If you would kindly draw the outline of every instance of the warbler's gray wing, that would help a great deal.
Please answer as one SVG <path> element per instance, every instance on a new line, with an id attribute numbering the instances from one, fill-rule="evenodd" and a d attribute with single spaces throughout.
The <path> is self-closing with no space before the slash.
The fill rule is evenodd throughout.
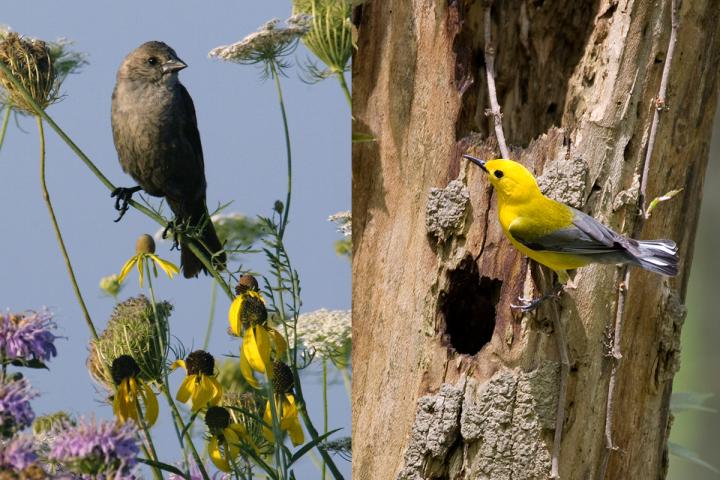
<path id="1" fill-rule="evenodd" d="M 538 251 L 548 251 L 581 255 L 608 254 L 621 253 L 621 257 L 626 258 L 624 245 L 626 239 L 583 212 L 568 207 L 573 211 L 573 221 L 569 226 L 541 236 L 533 235 L 532 225 L 520 219 L 513 221 L 509 228 L 509 233 L 519 242 L 528 248 Z"/>

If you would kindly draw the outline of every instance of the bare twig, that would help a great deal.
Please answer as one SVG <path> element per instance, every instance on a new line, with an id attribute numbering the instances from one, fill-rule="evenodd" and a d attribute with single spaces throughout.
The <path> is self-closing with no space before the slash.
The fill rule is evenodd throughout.
<path id="1" fill-rule="evenodd" d="M 494 77 L 495 73 L 494 68 L 495 47 L 492 43 L 491 32 L 491 20 L 492 2 L 488 2 L 484 19 L 484 30 L 485 46 L 484 51 L 488 92 L 489 99 L 491 107 L 490 112 L 485 114 L 493 117 L 494 128 L 499 147 L 501 152 L 502 158 L 509 159 L 509 151 L 505 139 L 502 126 L 502 113 L 498 102 Z"/>
<path id="2" fill-rule="evenodd" d="M 639 219 L 635 223 L 632 233 L 633 238 L 638 235 L 646 218 L 645 200 L 651 160 L 661 112 L 667 110 L 665 98 L 669 80 L 669 74 L 677 38 L 679 0 L 671 0 L 671 30 L 668 48 L 660 84 L 658 95 L 655 100 L 655 109 L 648 139 L 647 148 L 644 159 L 641 181 L 639 202 L 640 206 Z M 617 449 L 612 437 L 612 428 L 615 394 L 615 390 L 620 359 L 622 358 L 621 349 L 621 337 L 624 314 L 625 301 L 630 284 L 630 271 L 625 265 L 619 290 L 614 333 L 611 355 L 613 363 L 608 388 L 605 428 L 606 449 L 604 453 L 598 477 L 601 480 L 605 478 L 611 452 Z"/>
<path id="3" fill-rule="evenodd" d="M 560 479 L 559 466 L 563 427 L 565 416 L 565 407 L 567 391 L 567 379 L 569 374 L 570 366 L 567 344 L 564 328 L 560 319 L 558 304 L 559 299 L 553 299 L 551 302 L 551 308 L 553 320 L 553 328 L 557 344 L 560 360 L 560 377 L 558 397 L 558 401 L 556 409 L 556 422 L 554 436 L 550 478 L 555 479 Z M 550 273 L 549 278 L 553 278 Z"/>

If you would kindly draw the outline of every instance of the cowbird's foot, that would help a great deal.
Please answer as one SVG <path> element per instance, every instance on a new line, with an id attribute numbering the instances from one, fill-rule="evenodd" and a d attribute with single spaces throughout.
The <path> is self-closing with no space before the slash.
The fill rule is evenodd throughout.
<path id="1" fill-rule="evenodd" d="M 172 231 L 172 235 L 173 243 L 171 250 L 179 250 L 178 233 L 175 227 L 175 223 L 173 221 L 169 221 L 162 233 L 162 239 L 166 239 L 169 231 Z"/>
<path id="2" fill-rule="evenodd" d="M 115 222 L 119 222 L 129 208 L 129 203 L 134 193 L 141 190 L 141 186 L 131 187 L 132 188 L 119 187 L 114 190 L 111 194 L 111 198 L 116 198 L 115 203 L 115 208 L 119 213 L 119 217 L 113 221 Z"/>

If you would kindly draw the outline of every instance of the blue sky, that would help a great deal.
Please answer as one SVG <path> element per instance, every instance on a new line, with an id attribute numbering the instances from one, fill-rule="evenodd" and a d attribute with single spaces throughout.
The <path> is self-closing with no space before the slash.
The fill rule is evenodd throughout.
<path id="1" fill-rule="evenodd" d="M 290 3 L 285 1 L 253 2 L 214 1 L 209 8 L 198 2 L 158 1 L 95 2 L 87 0 L 68 2 L 40 0 L 5 2 L 1 22 L 22 34 L 49 40 L 65 37 L 74 41 L 76 50 L 87 53 L 89 63 L 80 74 L 69 76 L 63 87 L 64 99 L 47 111 L 115 185 L 130 186 L 135 183 L 121 171 L 113 145 L 110 123 L 110 99 L 117 69 L 125 54 L 147 40 L 163 40 L 190 66 L 179 75 L 194 100 L 205 157 L 209 209 L 232 200 L 230 209 L 250 216 L 270 214 L 274 200 L 285 197 L 286 172 L 281 117 L 272 82 L 262 82 L 258 67 L 236 65 L 208 59 L 207 54 L 212 47 L 237 41 L 271 18 L 290 16 Z M 12 121 L 0 155 L 0 216 L 3 226 L 0 254 L 0 307 L 17 311 L 49 307 L 59 325 L 58 357 L 50 363 L 51 372 L 34 372 L 28 376 L 42 395 L 33 403 L 39 415 L 62 409 L 80 415 L 111 416 L 85 369 L 89 334 L 71 288 L 40 192 L 38 144 L 34 120 L 20 117 L 17 125 Z M 293 144 L 294 188 L 291 221 L 286 235 L 287 246 L 302 283 L 303 311 L 350 308 L 350 263 L 334 254 L 333 242 L 341 237 L 326 216 L 350 208 L 350 112 L 340 89 L 334 79 L 308 86 L 298 78 L 299 68 L 292 67 L 282 80 Z M 132 208 L 120 223 L 113 223 L 115 212 L 108 192 L 50 128 L 46 128 L 48 186 L 83 295 L 97 328 L 103 328 L 115 303 L 98 289 L 99 278 L 119 271 L 124 261 L 133 254 L 135 238 L 142 233 L 154 233 L 159 226 Z M 157 295 L 176 305 L 171 321 L 172 332 L 189 348 L 201 346 L 209 310 L 210 278 L 156 281 Z M 220 294 L 210 349 L 216 356 L 237 351 L 238 344 L 225 334 L 228 300 Z M 330 390 L 331 428 L 342 427 L 350 434 L 350 402 L 340 382 Z M 159 452 L 164 461 L 174 462 L 178 455 L 168 416 L 161 413 Z M 320 386 L 317 375 L 310 374 L 304 384 L 311 412 L 320 424 Z M 265 272 L 263 257 L 244 257 L 244 266 Z M 158 254 L 179 264 L 178 252 L 169 250 L 169 244 L 159 244 Z M 299 478 L 314 478 L 316 470 L 309 462 L 298 470 Z M 141 292 L 133 277 L 123 290 L 123 298 Z M 309 54 L 301 47 L 292 55 L 293 64 L 304 61 Z M 343 471 L 349 474 L 349 464 L 341 460 Z"/>

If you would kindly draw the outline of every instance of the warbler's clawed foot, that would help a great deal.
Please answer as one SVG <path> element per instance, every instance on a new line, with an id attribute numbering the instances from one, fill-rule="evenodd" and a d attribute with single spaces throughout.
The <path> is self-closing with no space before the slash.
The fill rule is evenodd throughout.
<path id="1" fill-rule="evenodd" d="M 518 304 L 510 304 L 511 308 L 519 310 L 523 312 L 529 312 L 535 310 L 540 307 L 541 304 L 550 299 L 559 299 L 560 295 L 563 291 L 563 287 L 560 285 L 556 285 L 550 293 L 536 298 L 532 298 L 518 297 Z"/>
<path id="2" fill-rule="evenodd" d="M 172 231 L 173 246 L 172 244 L 171 250 L 179 250 L 178 232 L 175 225 L 175 221 L 169 221 L 162 233 L 162 239 L 166 239 L 168 235 L 168 232 Z"/>
<path id="3" fill-rule="evenodd" d="M 113 221 L 115 222 L 119 222 L 129 208 L 129 203 L 134 193 L 141 190 L 141 186 L 131 187 L 132 188 L 119 187 L 112 191 L 111 198 L 116 198 L 115 203 L 115 208 L 119 213 L 119 217 Z"/>
<path id="4" fill-rule="evenodd" d="M 518 304 L 512 304 L 509 306 L 513 309 L 519 310 L 523 312 L 528 312 L 532 311 L 536 309 L 546 300 L 550 297 L 550 295 L 546 295 L 541 297 L 536 298 L 532 298 L 518 297 Z"/>

